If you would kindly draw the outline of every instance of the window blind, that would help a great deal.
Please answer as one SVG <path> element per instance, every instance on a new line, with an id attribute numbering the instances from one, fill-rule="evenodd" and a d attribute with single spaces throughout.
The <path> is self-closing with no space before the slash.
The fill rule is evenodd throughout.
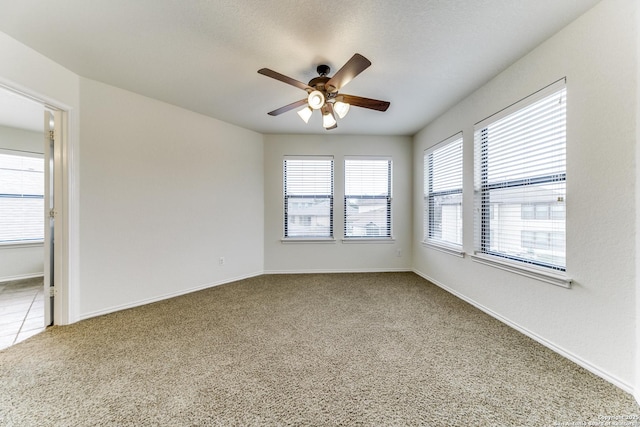
<path id="1" fill-rule="evenodd" d="M 24 243 L 44 240 L 44 162 L 42 158 L 28 156 L 0 153 L 0 243 Z"/>
<path id="2" fill-rule="evenodd" d="M 550 269 L 564 271 L 566 266 L 565 247 L 566 154 L 566 88 L 563 80 L 511 106 L 507 111 L 476 125 L 474 130 L 476 173 L 475 179 L 476 191 L 476 251 Z"/>
<path id="3" fill-rule="evenodd" d="M 284 160 L 284 238 L 324 238 L 333 236 L 333 159 L 326 157 L 311 157 L 305 158 L 286 157 Z"/>
<path id="4" fill-rule="evenodd" d="M 463 162 L 463 143 L 462 132 L 443 141 L 425 152 L 424 159 L 424 241 L 437 245 L 441 244 L 461 248 L 463 227 L 462 214 Z"/>
<path id="5" fill-rule="evenodd" d="M 344 226 L 344 238 L 391 238 L 391 191 L 392 161 L 388 158 L 381 159 L 361 158 L 345 158 L 345 165 Z"/>

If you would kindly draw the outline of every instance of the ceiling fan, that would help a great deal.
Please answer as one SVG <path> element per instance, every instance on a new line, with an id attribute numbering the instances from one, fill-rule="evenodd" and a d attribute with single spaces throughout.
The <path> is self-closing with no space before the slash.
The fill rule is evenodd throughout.
<path id="1" fill-rule="evenodd" d="M 386 111 L 390 105 L 390 102 L 339 93 L 337 92 L 359 74 L 371 65 L 370 61 L 356 52 L 347 62 L 333 77 L 329 77 L 330 67 L 324 64 L 318 65 L 317 70 L 319 77 L 315 77 L 306 84 L 267 68 L 259 69 L 259 73 L 307 91 L 307 97 L 267 113 L 272 116 L 276 116 L 296 108 L 305 106 L 297 113 L 307 124 L 314 110 L 321 110 L 324 128 L 328 130 L 337 128 L 336 113 L 339 118 L 343 118 L 348 113 L 350 106 L 365 108 L 380 111 Z"/>

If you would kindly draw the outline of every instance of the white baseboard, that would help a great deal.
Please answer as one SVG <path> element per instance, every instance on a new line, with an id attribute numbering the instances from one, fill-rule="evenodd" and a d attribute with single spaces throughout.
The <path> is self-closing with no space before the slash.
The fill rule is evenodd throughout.
<path id="1" fill-rule="evenodd" d="M 262 275 L 262 271 L 222 280 L 217 282 L 206 283 L 192 288 L 185 289 L 175 292 L 168 293 L 145 299 L 139 300 L 134 302 L 111 307 L 95 311 L 84 313 L 80 315 L 78 320 L 83 320 L 99 316 L 108 314 L 127 309 L 137 307 L 156 302 L 187 294 L 213 287 L 229 283 Z"/>
<path id="2" fill-rule="evenodd" d="M 368 268 L 364 269 L 315 269 L 293 270 L 265 270 L 264 275 L 281 274 L 322 274 L 345 273 L 373 273 L 396 272 L 413 272 L 412 268 Z"/>
<path id="3" fill-rule="evenodd" d="M 633 386 L 611 374 L 603 370 L 577 355 L 549 341 L 535 333 L 486 307 L 472 299 L 445 285 L 419 271 L 414 269 L 413 272 L 455 296 L 479 309 L 489 315 L 502 322 L 555 352 L 579 365 L 588 371 L 609 382 L 635 397 L 638 402 L 640 402 L 640 392 L 635 392 Z"/>
<path id="4" fill-rule="evenodd" d="M 12 281 L 29 279 L 34 278 L 41 277 L 45 276 L 43 272 L 39 272 L 35 273 L 24 274 L 20 275 L 10 276 L 1 277 L 0 279 L 0 283 L 2 283 Z"/>

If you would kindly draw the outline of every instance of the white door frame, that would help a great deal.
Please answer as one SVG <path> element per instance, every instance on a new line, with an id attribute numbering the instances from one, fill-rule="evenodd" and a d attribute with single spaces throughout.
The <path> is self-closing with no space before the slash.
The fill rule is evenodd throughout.
<path id="1" fill-rule="evenodd" d="M 60 148 L 59 164 L 55 169 L 55 173 L 59 174 L 60 187 L 54 196 L 61 202 L 56 204 L 57 209 L 56 224 L 56 234 L 57 238 L 54 253 L 54 268 L 56 272 L 56 288 L 54 302 L 53 325 L 63 325 L 73 323 L 79 319 L 77 304 L 77 280 L 78 276 L 77 265 L 79 240 L 78 235 L 78 188 L 75 167 L 78 160 L 77 151 L 78 131 L 76 123 L 77 112 L 70 107 L 26 88 L 17 88 L 18 86 L 0 81 L 0 87 L 35 101 L 43 105 L 43 113 L 45 109 L 57 111 L 56 119 L 60 117 Z M 45 241 L 45 245 L 50 243 Z"/>

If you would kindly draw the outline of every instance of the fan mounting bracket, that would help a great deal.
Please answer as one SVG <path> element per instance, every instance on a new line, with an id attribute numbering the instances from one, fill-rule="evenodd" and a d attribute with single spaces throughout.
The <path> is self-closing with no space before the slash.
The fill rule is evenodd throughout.
<path id="1" fill-rule="evenodd" d="M 328 65 L 324 64 L 321 64 L 317 66 L 317 73 L 322 77 L 323 77 L 328 75 L 330 71 L 330 67 Z"/>

